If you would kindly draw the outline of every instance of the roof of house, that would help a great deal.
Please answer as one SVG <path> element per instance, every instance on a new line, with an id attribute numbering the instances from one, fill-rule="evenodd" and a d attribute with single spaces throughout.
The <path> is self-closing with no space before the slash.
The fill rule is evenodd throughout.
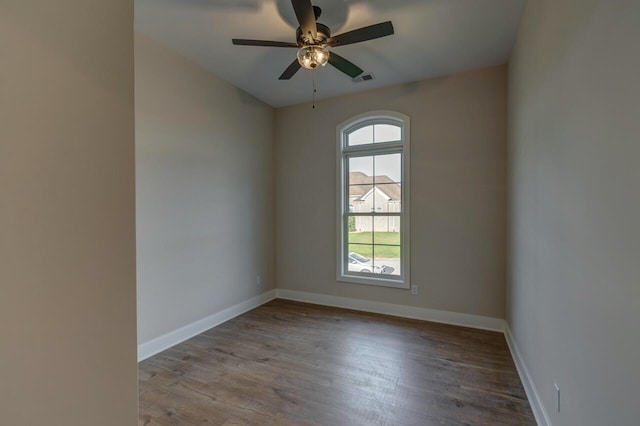
<path id="1" fill-rule="evenodd" d="M 401 185 L 393 181 L 392 179 L 385 175 L 375 176 L 369 176 L 361 172 L 350 172 L 349 177 L 350 186 L 349 191 L 350 198 L 357 197 L 356 199 L 361 200 L 373 189 L 375 181 L 375 187 L 389 197 L 391 201 L 401 201 Z"/>

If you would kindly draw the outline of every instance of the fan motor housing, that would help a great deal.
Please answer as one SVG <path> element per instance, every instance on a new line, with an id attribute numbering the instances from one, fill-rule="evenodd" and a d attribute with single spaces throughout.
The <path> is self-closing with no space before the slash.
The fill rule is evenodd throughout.
<path id="1" fill-rule="evenodd" d="M 316 39 L 313 39 L 308 35 L 303 34 L 301 29 L 299 26 L 296 31 L 296 37 L 298 45 L 302 46 L 316 44 L 324 44 L 331 36 L 331 32 L 329 28 L 325 25 L 320 23 L 316 23 L 317 29 L 317 35 Z"/>

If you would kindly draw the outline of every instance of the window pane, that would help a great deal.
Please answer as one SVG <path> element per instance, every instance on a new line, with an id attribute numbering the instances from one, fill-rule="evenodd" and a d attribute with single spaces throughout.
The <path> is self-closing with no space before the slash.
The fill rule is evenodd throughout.
<path id="1" fill-rule="evenodd" d="M 397 231 L 379 231 L 377 229 L 373 235 L 373 242 L 375 245 L 394 246 L 400 246 L 401 242 L 400 231 L 400 216 L 393 216 L 391 217 L 384 217 L 383 219 L 388 220 L 390 225 L 398 229 Z M 381 253 L 376 253 L 377 256 Z"/>
<path id="2" fill-rule="evenodd" d="M 373 198 L 371 194 L 373 186 L 373 168 L 374 156 L 367 156 L 365 157 L 355 157 L 349 158 L 349 168 L 350 172 L 348 177 L 349 181 L 349 204 L 352 208 L 352 212 L 371 212 L 373 205 Z"/>
<path id="3" fill-rule="evenodd" d="M 348 216 L 348 244 L 373 244 L 373 218 L 370 216 Z"/>
<path id="4" fill-rule="evenodd" d="M 384 124 L 377 124 L 374 131 L 375 137 L 374 142 L 376 143 L 396 141 L 400 141 L 402 137 L 401 134 L 401 129 L 399 126 Z"/>
<path id="5" fill-rule="evenodd" d="M 372 272 L 373 268 L 373 264 L 372 257 L 373 249 L 371 245 L 353 244 L 348 244 L 347 263 L 347 270 L 350 272 Z"/>
<path id="6" fill-rule="evenodd" d="M 369 195 L 371 191 L 372 185 L 350 185 L 348 189 L 349 191 L 349 211 L 355 213 L 370 213 L 373 206 L 373 197 Z"/>
<path id="7" fill-rule="evenodd" d="M 379 271 L 384 274 L 401 275 L 401 245 L 400 222 L 400 216 L 387 217 L 377 218 L 375 219 L 382 219 L 383 225 L 381 228 L 387 228 L 384 230 L 376 228 L 374 234 L 373 261 L 374 269 Z"/>
<path id="8" fill-rule="evenodd" d="M 373 198 L 374 200 L 374 207 L 376 212 L 382 212 L 386 213 L 393 212 L 401 212 L 402 190 L 401 184 L 397 183 L 383 184 L 375 184 L 375 190 Z"/>
<path id="9" fill-rule="evenodd" d="M 371 184 L 372 182 L 371 176 L 373 176 L 374 160 L 374 156 L 367 156 L 363 157 L 349 157 L 349 184 Z"/>
<path id="10" fill-rule="evenodd" d="M 374 246 L 373 270 L 378 273 L 397 276 L 401 275 L 401 246 Z"/>
<path id="11" fill-rule="evenodd" d="M 399 152 L 395 154 L 380 155 L 374 156 L 374 168 L 376 179 L 376 183 L 381 183 L 402 182 L 402 156 Z"/>
<path id="12" fill-rule="evenodd" d="M 365 144 L 369 144 L 373 143 L 373 131 L 374 127 L 372 126 L 367 126 L 359 129 L 353 132 L 348 135 L 348 141 L 347 145 L 352 146 Z"/>

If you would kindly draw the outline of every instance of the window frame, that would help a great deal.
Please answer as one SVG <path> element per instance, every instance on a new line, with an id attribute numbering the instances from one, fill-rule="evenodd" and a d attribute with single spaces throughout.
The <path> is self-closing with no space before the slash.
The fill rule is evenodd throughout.
<path id="1" fill-rule="evenodd" d="M 410 289 L 410 196 L 410 120 L 408 116 L 392 111 L 381 110 L 360 114 L 345 121 L 337 126 L 336 138 L 337 142 L 337 203 L 336 207 L 337 217 L 337 254 L 336 259 L 337 281 L 341 282 L 381 286 L 402 289 Z M 349 202 L 348 197 L 348 159 L 352 157 L 389 154 L 401 153 L 401 201 L 400 224 L 401 276 L 392 279 L 392 275 L 385 275 L 381 278 L 372 273 L 348 272 L 348 246 L 347 248 Z M 361 128 L 376 124 L 391 124 L 401 127 L 401 141 L 396 141 L 347 146 L 348 135 Z M 394 212 L 387 217 L 397 216 Z M 374 211 L 373 219 L 377 217 Z"/>

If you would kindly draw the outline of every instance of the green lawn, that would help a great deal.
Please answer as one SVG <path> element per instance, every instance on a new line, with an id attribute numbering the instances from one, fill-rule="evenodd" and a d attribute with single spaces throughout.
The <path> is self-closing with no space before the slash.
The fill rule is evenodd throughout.
<path id="1" fill-rule="evenodd" d="M 375 245 L 375 256 L 379 258 L 400 258 L 400 232 L 350 232 L 348 237 L 349 239 L 349 252 L 355 252 L 366 257 L 371 258 L 374 252 L 373 245 Z"/>

